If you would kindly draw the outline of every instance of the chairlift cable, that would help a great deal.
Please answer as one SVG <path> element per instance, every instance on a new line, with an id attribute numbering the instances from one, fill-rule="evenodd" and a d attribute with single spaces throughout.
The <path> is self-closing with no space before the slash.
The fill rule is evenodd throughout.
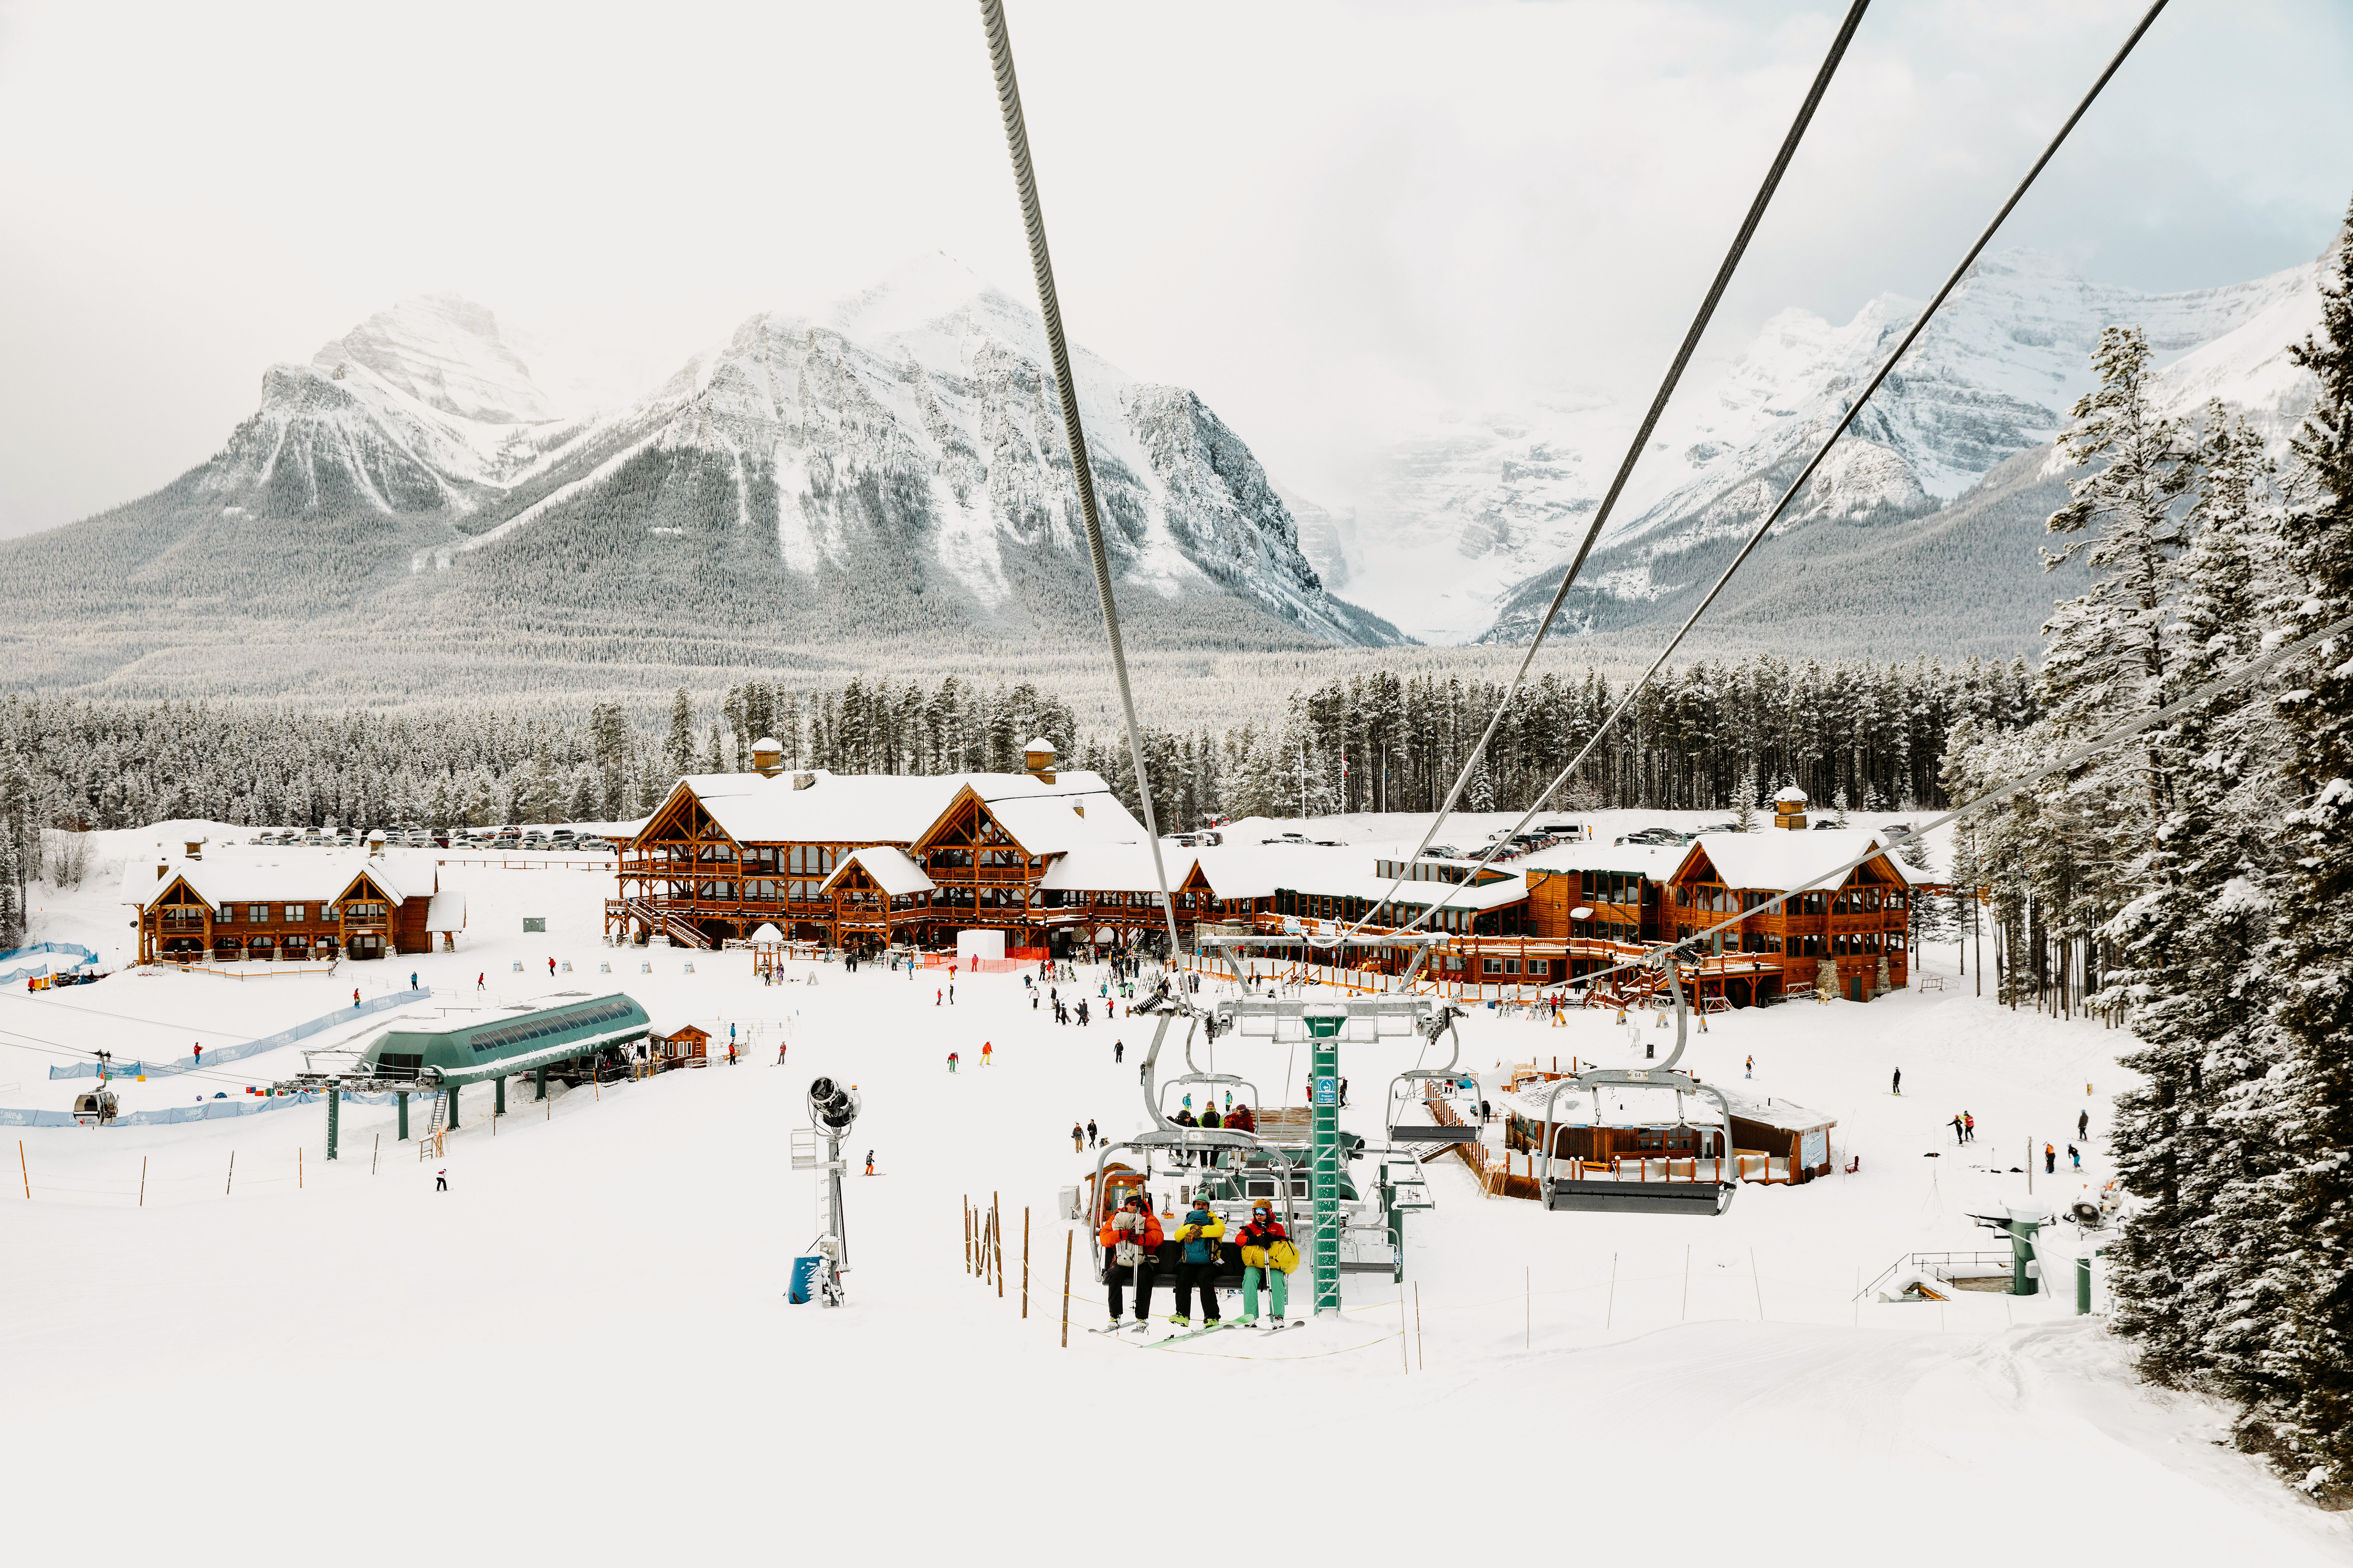
<path id="1" fill-rule="evenodd" d="M 1409 860 L 1418 860 L 1441 831 L 1523 684 L 1569 591 L 1609 518 L 1699 344 L 1860 25 L 1870 0 L 1854 0 L 1714 279 L 1636 431 L 1593 520 L 1495 710 L 1467 757 L 1437 816 Z M 1388 903 L 1407 879 L 1399 875 L 1374 909 Z M 1311 946 L 1336 946 L 1344 939 L 1311 940 Z M 1348 933 L 1361 931 L 1371 920 L 1371 910 Z"/>
<path id="2" fill-rule="evenodd" d="M 1509 835 L 1493 844 L 1477 867 L 1483 870 L 1506 844 L 1531 823 L 1661 669 L 1804 486 L 1880 386 L 1906 354 L 2073 130 L 2163 10 L 2168 0 L 2155 1 L 1874 375 L 1852 403 L 1775 506 L 1761 520 L 1712 587 L 1643 674 L 1624 694 L 1567 767 L 1555 776 Z M 1445 904 L 1449 895 L 1441 892 L 1434 903 L 1399 931 L 1409 931 Z M 1419 967 L 1419 959 L 1405 976 L 1408 983 Z"/>
<path id="3" fill-rule="evenodd" d="M 1044 323 L 1086 532 L 1104 629 L 1123 709 L 1131 759 L 1169 942 L 1168 959 L 1174 964 L 1181 952 L 1121 633 L 1090 462 L 1077 400 L 1002 0 L 981 0 L 981 10 Z"/>
<path id="4" fill-rule="evenodd" d="M 2164 707 L 2128 721 L 2045 765 L 1986 792 L 1918 827 L 1891 834 L 1888 841 L 1799 884 L 1752 909 L 1737 911 L 1729 919 L 1664 945 L 1672 949 L 1698 942 L 1786 903 L 1791 897 L 1843 877 L 1872 858 L 2001 800 L 2042 780 L 2065 771 L 2157 724 L 2168 721 L 2225 691 L 2278 666 L 2343 632 L 2353 631 L 2353 615 L 2349 615 L 2206 685 Z M 1626 969 L 1646 966 L 1647 959 L 1620 963 L 1581 978 L 1589 982 Z"/>

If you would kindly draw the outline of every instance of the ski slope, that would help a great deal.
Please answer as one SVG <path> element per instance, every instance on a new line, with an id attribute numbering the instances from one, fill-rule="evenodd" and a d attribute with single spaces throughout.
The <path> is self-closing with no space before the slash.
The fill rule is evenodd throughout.
<path id="1" fill-rule="evenodd" d="M 259 1561 L 682 1561 L 705 1551 L 774 1561 L 1092 1563 L 1126 1553 L 1724 1555 L 1772 1562 L 1862 1562 L 2025 1547 L 2073 1563 L 2345 1562 L 2348 1533 L 2223 1445 L 2223 1407 L 2137 1385 L 2100 1319 L 2073 1316 L 2068 1228 L 2048 1232 L 2055 1296 L 1966 1295 L 1947 1307 L 1853 1302 L 1852 1290 L 1904 1252 L 1991 1247 L 1967 1213 L 2025 1193 L 2023 1152 L 2094 1121 L 2084 1173 L 2034 1177 L 2038 1198 L 2096 1185 L 2122 1033 L 1995 1008 L 1967 987 L 1716 1017 L 1687 1058 L 1704 1079 L 1736 1080 L 1753 1052 L 1756 1089 L 1834 1112 L 1841 1176 L 1792 1189 L 1746 1186 L 1722 1219 L 1563 1215 L 1483 1195 L 1451 1159 L 1431 1166 L 1438 1209 L 1409 1220 L 1407 1287 L 1350 1276 L 1344 1315 L 1271 1340 L 1227 1331 L 1161 1351 L 1082 1332 L 1104 1317 L 1080 1240 L 1069 1349 L 1058 1343 L 1065 1236 L 1054 1195 L 1093 1163 L 1067 1142 L 1074 1117 L 1123 1134 L 1144 1122 L 1136 1079 L 1146 1020 L 1057 1028 L 1014 976 L 959 977 L 953 1008 L 934 1000 L 945 974 L 795 963 L 791 984 L 754 984 L 746 955 L 601 947 L 599 876 L 449 867 L 473 922 L 459 952 L 268 981 L 119 973 L 93 987 L 0 997 L 1 1104 L 62 1107 L 77 1080 L 46 1081 L 50 1049 L 257 1037 L 417 975 L 446 1002 L 525 1000 L 555 990 L 628 989 L 664 1025 L 686 1018 L 753 1042 L 746 1063 L 535 1101 L 519 1086 L 493 1130 L 488 1085 L 466 1090 L 462 1125 L 435 1165 L 393 1139 L 390 1108 L 346 1108 L 341 1161 L 323 1162 L 323 1107 L 162 1128 L 24 1130 L 24 1189 L 0 1194 L 0 1357 L 9 1394 L 0 1443 L 14 1539 L 121 1563 L 168 1551 Z M 787 1263 L 812 1239 L 812 1176 L 787 1164 L 807 1080 L 822 1071 L 858 1084 L 866 1105 L 850 1146 L 884 1173 L 849 1179 L 849 1306 L 786 1307 Z M 1466 1063 L 1636 1059 L 1628 1035 L 1598 1012 L 1559 1027 L 1479 1012 L 1462 1023 Z M 963 1270 L 961 1204 L 1000 1200 L 1014 1270 L 1003 1298 Z M 1344 1047 L 1351 1130 L 1377 1136 L 1383 1087 L 1414 1046 Z M 1296 1101 L 1306 1062 L 1287 1045 L 1225 1041 L 1219 1062 Z M 120 928 L 111 884 L 44 896 L 58 930 Z M 218 1069 L 228 1094 L 300 1065 L 292 1048 Z M 188 1102 L 193 1076 L 122 1086 L 126 1109 Z M 1018 1302 L 1023 1209 L 1029 1220 L 1029 1316 Z M 1942 1124 L 1966 1107 L 1981 1131 L 1968 1150 Z"/>

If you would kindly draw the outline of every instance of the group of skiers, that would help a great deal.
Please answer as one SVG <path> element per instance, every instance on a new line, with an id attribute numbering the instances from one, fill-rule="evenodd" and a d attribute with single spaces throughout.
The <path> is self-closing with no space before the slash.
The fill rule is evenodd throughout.
<path id="1" fill-rule="evenodd" d="M 1119 1328 L 1125 1288 L 1134 1288 L 1134 1321 L 1140 1326 L 1149 1320 L 1151 1293 L 1165 1237 L 1159 1222 L 1140 1193 L 1130 1192 L 1119 1210 L 1102 1225 L 1098 1238 L 1106 1250 L 1104 1273 L 1112 1330 Z M 1173 1286 L 1175 1310 L 1167 1321 L 1181 1329 L 1191 1328 L 1193 1299 L 1198 1294 L 1205 1325 L 1222 1326 L 1215 1279 L 1221 1264 L 1220 1243 L 1226 1233 L 1225 1222 L 1202 1198 L 1192 1201 L 1173 1237 L 1178 1247 Z M 1298 1263 L 1298 1253 L 1267 1199 L 1254 1201 L 1250 1220 L 1235 1234 L 1243 1264 L 1241 1327 L 1256 1327 L 1262 1289 L 1268 1294 L 1272 1324 L 1283 1323 L 1288 1300 L 1287 1276 Z"/>
<path id="2" fill-rule="evenodd" d="M 1255 1131 L 1255 1118 L 1248 1105 L 1234 1106 L 1229 1090 L 1226 1109 L 1222 1113 L 1214 1100 L 1206 1105 L 1198 1117 L 1191 1108 L 1191 1096 L 1187 1095 L 1178 1111 L 1171 1120 L 1178 1126 L 1214 1130 L 1229 1129 L 1243 1132 Z M 1181 1163 L 1213 1166 L 1217 1151 L 1180 1151 L 1177 1156 Z"/>

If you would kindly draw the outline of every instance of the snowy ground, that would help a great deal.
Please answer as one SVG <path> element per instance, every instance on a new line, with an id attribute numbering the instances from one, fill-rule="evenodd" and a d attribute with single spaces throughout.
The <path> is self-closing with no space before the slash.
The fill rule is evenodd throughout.
<path id="1" fill-rule="evenodd" d="M 2066 1142 L 2083 1109 L 2101 1136 L 2123 1035 L 1997 1009 L 1963 988 L 1720 1016 L 1691 1058 L 1702 1076 L 1732 1080 L 1753 1052 L 1757 1089 L 1834 1112 L 1841 1176 L 1789 1190 L 1746 1186 L 1722 1219 L 1557 1215 L 1482 1194 L 1451 1160 L 1431 1167 L 1440 1207 L 1411 1221 L 1404 1300 L 1386 1279 L 1350 1278 L 1345 1315 L 1270 1341 L 1227 1333 L 1158 1351 L 1086 1334 L 1103 1316 L 1080 1247 L 1070 1349 L 1058 1346 L 1063 1225 L 1053 1195 L 1092 1163 L 1066 1142 L 1074 1116 L 1124 1133 L 1144 1121 L 1133 1066 L 1143 1022 L 1056 1028 L 1012 975 L 962 979 L 954 1009 L 934 1005 L 937 976 L 797 965 L 787 987 L 755 986 L 744 956 L 602 948 L 599 876 L 451 867 L 471 906 L 460 952 L 268 981 L 121 973 L 97 985 L 0 1000 L 1 1104 L 63 1108 L 76 1081 L 46 1079 L 58 1049 L 177 1055 L 268 1033 L 417 975 L 450 1000 L 617 985 L 653 1010 L 755 1041 L 751 1062 L 535 1103 L 520 1089 L 494 1130 L 488 1085 L 470 1089 L 440 1194 L 383 1107 L 346 1110 L 342 1161 L 325 1164 L 321 1107 L 156 1129 L 18 1130 L 33 1197 L 0 1200 L 0 1357 L 9 1394 L 0 1442 L 15 1537 L 121 1562 L 198 1542 L 247 1559 L 665 1560 L 711 1547 L 775 1556 L 836 1548 L 869 1561 L 1099 1562 L 1130 1533 L 1148 1558 L 1178 1531 L 1211 1556 L 1250 1540 L 1288 1553 L 1335 1544 L 1841 1562 L 2025 1547 L 2071 1563 L 2345 1562 L 2353 1537 L 2216 1441 L 2225 1411 L 2135 1384 L 2099 1319 L 2073 1318 L 2072 1297 L 1965 1296 L 1947 1308 L 1852 1302 L 1852 1290 L 1904 1252 L 1991 1247 L 1967 1212 L 2025 1192 L 2025 1146 Z M 811 1239 L 811 1177 L 788 1169 L 787 1134 L 818 1071 L 859 1084 L 867 1107 L 852 1141 L 884 1173 L 850 1181 L 851 1306 L 838 1312 L 783 1304 L 786 1261 Z M 1630 1059 L 1626 1037 L 1596 1013 L 1558 1028 L 1482 1013 L 1463 1025 L 1467 1061 Z M 961 1203 L 997 1194 L 1018 1268 L 1004 1300 L 963 1272 Z M 190 1077 L 124 1086 L 127 1110 L 178 1103 L 294 1069 L 294 1048 Z M 127 937 L 108 879 L 44 901 L 36 940 Z M 1354 1131 L 1376 1133 L 1383 1085 L 1412 1047 L 1346 1047 Z M 1228 1041 L 1220 1062 L 1297 1100 L 1305 1063 L 1283 1045 Z M 2095 1152 L 2082 1176 L 2034 1177 L 2038 1198 L 2105 1179 Z M 1031 1315 L 1019 1313 L 1022 1209 L 1030 1218 Z M 1957 1151 L 1946 1121 L 1966 1107 L 1980 1142 Z"/>

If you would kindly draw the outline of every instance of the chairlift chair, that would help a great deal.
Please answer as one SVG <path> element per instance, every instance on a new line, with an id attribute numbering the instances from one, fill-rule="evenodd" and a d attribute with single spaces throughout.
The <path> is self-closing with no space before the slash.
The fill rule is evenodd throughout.
<path id="1" fill-rule="evenodd" d="M 1431 1044 L 1441 1030 L 1452 1040 L 1452 1054 L 1443 1067 L 1431 1068 L 1413 1068 L 1399 1073 L 1389 1085 L 1387 1121 L 1388 1136 L 1393 1144 L 1428 1145 L 1431 1153 L 1452 1145 L 1479 1142 L 1479 1128 L 1406 1122 L 1400 1115 L 1412 1095 L 1410 1084 L 1437 1080 L 1451 1082 L 1459 1078 L 1461 1042 L 1455 1021 L 1462 1010 L 1451 1005 L 1440 1007 L 1428 1020 L 1426 1028 L 1417 1029 Z"/>
<path id="2" fill-rule="evenodd" d="M 1725 1212 L 1737 1190 L 1737 1166 L 1731 1181 L 1724 1180 L 1722 1160 L 1731 1152 L 1731 1112 L 1722 1093 L 1675 1067 L 1687 1045 L 1689 1008 L 1679 978 L 1680 953 L 1670 946 L 1654 952 L 1651 963 L 1662 970 L 1676 1007 L 1677 1030 L 1674 1048 L 1666 1061 L 1654 1068 L 1590 1068 L 1555 1083 L 1546 1094 L 1541 1186 L 1546 1209 L 1579 1212 L 1672 1214 L 1715 1216 Z M 1688 1182 L 1635 1183 L 1556 1177 L 1553 1173 L 1556 1142 L 1553 1111 L 1560 1094 L 1582 1088 L 1593 1091 L 1598 1110 L 1601 1090 L 1613 1085 L 1670 1089 L 1678 1095 L 1678 1124 L 1689 1126 L 1681 1110 L 1683 1095 L 1714 1101 L 1719 1115 L 1717 1175 L 1713 1179 L 1695 1179 Z"/>

